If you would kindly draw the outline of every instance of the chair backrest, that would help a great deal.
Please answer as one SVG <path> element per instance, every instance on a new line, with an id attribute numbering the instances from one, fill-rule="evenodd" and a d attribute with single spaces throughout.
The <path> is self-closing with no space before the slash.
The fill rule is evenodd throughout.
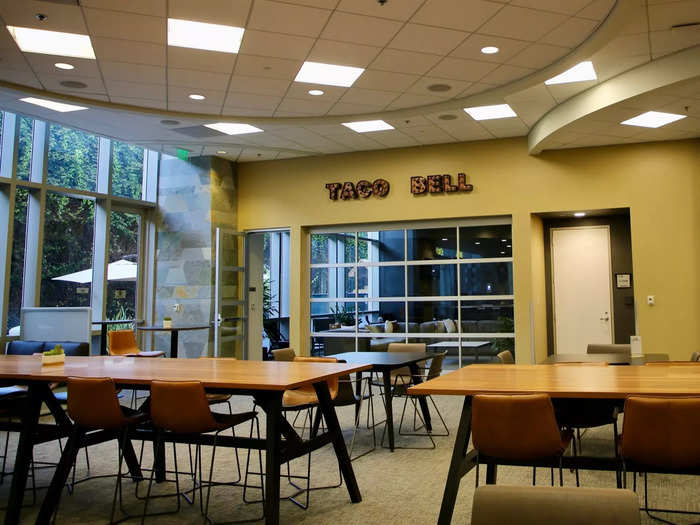
<path id="1" fill-rule="evenodd" d="M 497 354 L 496 358 L 500 361 L 501 364 L 513 364 L 515 363 L 513 353 L 509 350 L 505 350 Z"/>
<path id="2" fill-rule="evenodd" d="M 549 394 L 509 395 L 480 394 L 473 397 L 472 404 L 472 435 L 474 446 L 480 453 L 499 458 L 521 460 L 555 458 L 563 453 L 561 436 Z"/>
<path id="3" fill-rule="evenodd" d="M 700 434 L 700 397 L 674 398 L 629 396 L 625 402 L 621 454 L 624 459 L 643 465 L 660 468 L 679 469 L 700 467 L 700 444 L 697 438 Z"/>
<path id="4" fill-rule="evenodd" d="M 587 349 L 587 354 L 623 354 L 627 356 L 631 355 L 631 344 L 588 344 Z"/>
<path id="5" fill-rule="evenodd" d="M 120 405 L 112 378 L 95 378 L 67 377 L 67 404 L 68 414 L 75 423 L 82 427 L 90 429 L 116 429 L 126 424 L 126 419 Z"/>
<path id="6" fill-rule="evenodd" d="M 440 376 L 442 372 L 443 364 L 447 351 L 441 353 L 435 354 L 432 358 L 426 379 L 426 381 Z"/>
<path id="7" fill-rule="evenodd" d="M 108 332 L 108 351 L 110 355 L 116 356 L 139 352 L 140 350 L 137 345 L 134 333 L 131 329 L 126 329 L 124 330 L 114 330 Z"/>
<path id="8" fill-rule="evenodd" d="M 389 343 L 387 349 L 388 352 L 413 352 L 415 353 L 426 352 L 426 343 Z"/>
<path id="9" fill-rule="evenodd" d="M 282 349 L 272 350 L 273 359 L 276 361 L 295 361 L 295 351 L 290 348 L 284 348 Z"/>
<path id="10" fill-rule="evenodd" d="M 35 353 L 41 353 L 43 350 L 43 342 L 39 341 L 26 341 L 16 340 L 8 343 L 6 350 L 6 355 L 31 355 Z"/>
<path id="11" fill-rule="evenodd" d="M 151 418 L 155 426 L 179 434 L 191 434 L 208 432 L 217 428 L 217 423 L 210 410 L 203 385 L 198 381 L 152 381 L 151 386 L 151 397 L 150 408 Z"/>
<path id="12" fill-rule="evenodd" d="M 293 360 L 295 362 L 337 363 L 338 359 L 331 357 L 311 357 L 295 356 Z M 338 384 L 339 386 L 338 376 L 337 376 L 327 381 L 331 399 L 336 399 L 338 392 Z M 314 386 L 310 384 L 301 386 L 298 390 L 305 390 L 315 392 Z"/>

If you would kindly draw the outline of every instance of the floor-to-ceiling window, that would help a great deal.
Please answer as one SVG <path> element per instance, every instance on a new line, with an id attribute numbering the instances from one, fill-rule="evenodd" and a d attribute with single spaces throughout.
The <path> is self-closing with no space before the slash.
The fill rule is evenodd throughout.
<path id="1" fill-rule="evenodd" d="M 514 348 L 513 295 L 513 265 L 510 218 L 493 218 L 434 223 L 363 227 L 313 231 L 310 236 L 310 299 L 312 352 L 322 356 L 348 351 L 385 351 L 391 342 L 423 342 L 431 351 L 446 351 L 464 364 L 480 359 L 487 361 L 499 351 Z"/>

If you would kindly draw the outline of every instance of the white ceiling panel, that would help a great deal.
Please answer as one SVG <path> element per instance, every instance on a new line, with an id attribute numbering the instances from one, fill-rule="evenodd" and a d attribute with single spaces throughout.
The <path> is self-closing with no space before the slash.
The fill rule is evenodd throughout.
<path id="1" fill-rule="evenodd" d="M 396 35 L 390 42 L 389 47 L 396 49 L 431 53 L 443 55 L 448 54 L 452 51 L 469 35 L 465 32 L 439 28 L 416 24 L 406 24 Z"/>
<path id="2" fill-rule="evenodd" d="M 696 23 L 700 21 L 699 17 L 700 13 L 700 0 L 683 0 L 661 5 L 651 5 L 648 7 L 650 27 L 652 31 L 670 30 L 671 26 L 679 24 Z"/>
<path id="3" fill-rule="evenodd" d="M 300 113 L 308 115 L 324 115 L 330 110 L 334 103 L 334 101 L 326 101 L 308 100 L 284 98 L 277 108 L 276 113 Z"/>
<path id="4" fill-rule="evenodd" d="M 401 22 L 379 18 L 336 11 L 330 18 L 323 31 L 320 36 L 325 39 L 343 41 L 375 46 L 385 46 L 399 30 L 403 26 Z"/>
<path id="5" fill-rule="evenodd" d="M 407 89 L 417 81 L 420 77 L 416 75 L 368 69 L 359 77 L 353 86 L 370 89 L 377 89 L 401 92 Z"/>
<path id="6" fill-rule="evenodd" d="M 230 0 L 168 0 L 169 17 L 173 18 L 240 27 L 244 27 L 249 13 L 252 0 L 237 0 L 233 2 Z"/>
<path id="7" fill-rule="evenodd" d="M 665 31 L 657 31 L 650 33 L 650 37 L 653 57 L 658 58 L 671 53 L 700 44 L 700 26 L 694 26 L 692 27 L 682 28 Z"/>
<path id="8" fill-rule="evenodd" d="M 200 107 L 214 105 L 219 108 L 219 112 L 226 98 L 226 92 L 221 90 L 200 89 L 195 93 L 207 97 L 203 100 L 193 100 L 188 97 L 193 93 L 192 88 L 188 88 L 175 86 L 169 86 L 167 91 L 169 103 L 189 104 L 192 112 L 201 112 Z"/>
<path id="9" fill-rule="evenodd" d="M 526 48 L 508 61 L 507 64 L 510 65 L 538 69 L 542 68 L 554 62 L 569 53 L 569 49 L 564 47 L 535 43 Z"/>
<path id="10" fill-rule="evenodd" d="M 471 35 L 458 47 L 450 55 L 454 57 L 490 62 L 505 63 L 510 59 L 528 46 L 528 42 L 500 37 L 476 33 Z M 493 46 L 499 48 L 499 52 L 494 54 L 485 54 L 481 52 L 481 49 L 488 46 Z"/>
<path id="11" fill-rule="evenodd" d="M 174 86 L 203 89 L 209 89 L 217 91 L 226 91 L 230 77 L 229 74 L 207 72 L 172 68 L 168 68 L 167 82 L 169 86 Z"/>
<path id="12" fill-rule="evenodd" d="M 233 68 L 237 55 L 233 54 L 213 51 L 192 49 L 174 46 L 168 46 L 167 57 L 168 55 L 168 67 L 171 68 L 215 72 L 230 72 Z"/>
<path id="13" fill-rule="evenodd" d="M 146 64 L 162 66 L 166 66 L 166 45 L 117 39 L 96 37 L 91 37 L 93 48 L 98 61 L 104 60 L 118 62 L 126 62 L 138 64 Z"/>
<path id="14" fill-rule="evenodd" d="M 250 93 L 264 95 L 283 96 L 287 91 L 290 86 L 291 81 L 287 79 L 264 78 L 258 77 L 251 77 L 235 75 L 231 79 L 229 86 L 229 92 Z"/>
<path id="15" fill-rule="evenodd" d="M 113 0 L 80 0 L 80 5 L 84 7 L 123 11 L 140 14 L 163 17 L 167 17 L 166 0 L 120 0 L 118 3 Z"/>
<path id="16" fill-rule="evenodd" d="M 449 133 L 437 126 L 432 124 L 425 126 L 416 126 L 403 129 L 402 132 L 410 136 L 422 144 L 429 144 L 442 143 L 454 141 L 454 138 Z"/>
<path id="17" fill-rule="evenodd" d="M 386 131 L 378 131 L 372 133 L 372 139 L 386 147 L 392 148 L 401 147 L 409 147 L 419 144 L 416 139 L 398 130 L 388 130 Z"/>
<path id="18" fill-rule="evenodd" d="M 501 65 L 480 79 L 484 82 L 495 84 L 504 84 L 526 76 L 534 72 L 535 69 L 521 67 L 509 65 Z"/>
<path id="19" fill-rule="evenodd" d="M 234 70 L 234 74 L 240 76 L 256 77 L 278 79 L 293 79 L 298 72 L 302 64 L 302 61 L 267 57 L 240 55 L 237 60 Z"/>
<path id="20" fill-rule="evenodd" d="M 512 0 L 510 3 L 517 6 L 559 13 L 569 15 L 575 14 L 590 4 L 590 0 L 568 0 L 565 2 L 558 0 Z"/>
<path id="21" fill-rule="evenodd" d="M 25 63 L 25 57 L 35 72 L 49 73 L 71 77 L 77 75 L 83 77 L 100 77 L 100 71 L 96 60 L 63 57 L 55 55 L 48 55 L 33 53 L 27 53 L 23 55 L 19 50 L 14 49 L 10 50 L 0 50 L 0 56 L 2 56 L 2 66 L 12 68 L 14 63 Z M 56 68 L 54 64 L 58 62 L 68 62 L 76 68 L 69 71 Z M 7 53 L 11 50 L 11 54 Z"/>
<path id="22" fill-rule="evenodd" d="M 602 21 L 609 13 L 615 4 L 615 0 L 595 0 L 590 3 L 575 15 L 578 17 L 585 18 Z"/>
<path id="23" fill-rule="evenodd" d="M 537 41 L 559 26 L 568 18 L 564 15 L 508 5 L 504 7 L 484 25 L 479 28 L 479 33 L 500 36 L 528 41 Z"/>
<path id="24" fill-rule="evenodd" d="M 498 67 L 498 64 L 462 59 L 447 57 L 442 60 L 439 64 L 430 70 L 430 76 L 475 82 L 480 80 Z"/>
<path id="25" fill-rule="evenodd" d="M 425 74 L 436 64 L 441 60 L 441 56 L 428 54 L 389 49 L 385 49 L 379 55 L 371 64 L 372 69 L 419 75 Z"/>
<path id="26" fill-rule="evenodd" d="M 269 110 L 274 110 L 281 101 L 281 97 L 267 95 L 238 93 L 229 93 L 225 102 L 226 108 L 231 107 L 245 108 Z"/>
<path id="27" fill-rule="evenodd" d="M 388 2 L 382 6 L 375 0 L 341 0 L 337 7 L 338 11 L 365 15 L 403 21 L 407 21 L 425 1 L 423 0 L 403 0 L 396 2 Z"/>
<path id="28" fill-rule="evenodd" d="M 243 54 L 282 58 L 304 60 L 315 42 L 313 38 L 294 35 L 288 35 L 264 31 L 252 30 L 247 30 L 244 35 L 239 53 Z"/>
<path id="29" fill-rule="evenodd" d="M 318 39 L 308 55 L 307 60 L 322 63 L 348 66 L 365 68 L 374 60 L 381 50 L 379 47 L 320 39 Z"/>
<path id="30" fill-rule="evenodd" d="M 133 82 L 155 84 L 165 84 L 166 80 L 166 71 L 165 67 L 139 64 L 132 64 L 120 62 L 100 61 L 100 67 L 104 78 L 129 82 Z"/>
<path id="31" fill-rule="evenodd" d="M 382 110 L 387 106 L 384 104 L 354 104 L 342 102 L 337 102 L 328 113 L 328 115 L 335 115 L 339 116 L 348 115 L 351 120 L 363 119 L 362 115 L 364 114 L 377 112 Z"/>
<path id="32" fill-rule="evenodd" d="M 393 92 L 373 90 L 370 90 L 362 88 L 349 88 L 342 98 L 341 102 L 353 104 L 368 105 L 375 105 L 385 107 L 397 98 L 397 94 Z"/>
<path id="33" fill-rule="evenodd" d="M 471 85 L 471 83 L 467 82 L 450 79 L 446 79 L 426 76 L 421 78 L 407 90 L 407 93 L 411 93 L 420 95 L 424 95 L 446 99 L 453 98 L 457 96 Z M 430 86 L 437 86 L 435 85 L 449 86 L 449 89 L 445 91 L 437 91 L 429 89 Z"/>
<path id="34" fill-rule="evenodd" d="M 138 98 L 128 97 L 110 96 L 110 101 L 114 103 L 150 108 L 167 109 L 167 105 L 164 99 L 160 100 Z"/>
<path id="35" fill-rule="evenodd" d="M 597 26 L 597 22 L 588 19 L 578 18 L 570 18 L 540 39 L 541 43 L 573 48 L 585 39 Z"/>
<path id="36" fill-rule="evenodd" d="M 567 99 L 576 94 L 586 90 L 595 85 L 597 81 L 585 81 L 581 82 L 578 82 L 566 84 L 550 85 L 546 87 L 550 93 L 559 103 Z"/>
<path id="37" fill-rule="evenodd" d="M 159 84 L 151 84 L 127 82 L 109 79 L 105 79 L 108 95 L 115 97 L 126 97 L 142 99 L 149 99 L 165 101 L 166 93 L 166 89 L 165 85 Z"/>
<path id="38" fill-rule="evenodd" d="M 162 18 L 131 13 L 85 8 L 83 9 L 90 33 L 96 36 L 162 44 L 166 44 L 166 19 Z"/>
<path id="39" fill-rule="evenodd" d="M 412 22 L 441 27 L 445 27 L 469 32 L 473 32 L 488 20 L 492 18 L 503 6 L 498 3 L 478 0 L 427 0 L 421 8 L 411 20 Z"/>
<path id="40" fill-rule="evenodd" d="M 296 6 L 285 3 L 266 0 L 255 0 L 247 27 L 252 29 L 312 37 L 318 37 L 327 21 L 331 11 L 307 7 Z"/>
<path id="41" fill-rule="evenodd" d="M 420 106 L 432 104 L 443 101 L 440 97 L 407 93 L 400 96 L 391 103 L 388 107 L 388 109 L 400 109 Z"/>
<path id="42" fill-rule="evenodd" d="M 66 76 L 50 73 L 44 73 L 38 72 L 37 76 L 41 82 L 45 89 L 53 91 L 78 91 L 88 93 L 93 93 L 106 94 L 106 90 L 101 78 L 72 76 L 69 80 L 85 83 L 86 87 L 80 90 L 67 86 L 62 86 L 61 83 L 66 81 Z"/>
<path id="43" fill-rule="evenodd" d="M 82 34 L 86 34 L 87 30 L 80 9 L 77 5 L 62 5 L 58 3 L 41 2 L 34 0 L 22 0 L 20 1 L 6 1 L 0 2 L 0 15 L 6 25 L 25 27 L 54 31 L 58 31 Z M 45 14 L 47 18 L 41 21 L 36 18 L 36 13 Z"/>
<path id="44" fill-rule="evenodd" d="M 167 107 L 169 111 L 174 111 L 190 113 L 199 113 L 207 115 L 219 115 L 221 112 L 221 105 L 207 104 L 206 101 L 201 101 L 197 102 L 185 99 L 175 96 L 171 96 L 169 94 Z"/>

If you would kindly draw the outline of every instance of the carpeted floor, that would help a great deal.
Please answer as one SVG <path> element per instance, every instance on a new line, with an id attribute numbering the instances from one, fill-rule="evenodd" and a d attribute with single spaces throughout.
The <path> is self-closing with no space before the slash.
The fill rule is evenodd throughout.
<path id="1" fill-rule="evenodd" d="M 352 505 L 345 487 L 312 491 L 309 510 L 302 510 L 286 499 L 280 505 L 281 523 L 334 524 L 435 524 L 438 515 L 462 400 L 455 397 L 436 397 L 436 401 L 450 428 L 451 436 L 434 438 L 437 446 L 434 450 L 398 449 L 393 453 L 382 447 L 352 462 L 364 501 Z M 71 496 L 64 491 L 56 523 L 103 523 L 108 520 L 114 486 L 114 478 L 101 478 L 78 484 Z M 652 475 L 649 479 L 651 503 L 656 506 L 700 510 L 697 498 L 700 480 L 694 477 Z M 219 487 L 212 490 L 211 513 L 217 522 L 253 518 L 261 514 L 261 504 L 243 504 L 241 487 Z M 312 486 L 329 485 L 338 481 L 337 465 L 332 447 L 328 446 L 312 455 Z M 110 474 L 116 470 L 116 443 L 107 443 L 89 448 L 91 474 Z M 473 470 L 462 481 L 452 524 L 469 524 L 475 479 Z M 609 426 L 586 432 L 584 439 L 584 452 L 612 453 L 612 431 Z M 179 514 L 149 518 L 152 523 L 202 523 L 198 501 L 192 506 L 183 501 Z M 224 481 L 237 475 L 234 450 L 219 448 L 216 455 L 215 480 Z M 533 471 L 527 468 L 499 467 L 498 484 L 529 485 Z M 615 474 L 581 471 L 582 486 L 615 487 Z M 142 503 L 134 497 L 134 484 L 126 480 L 124 487 L 124 507 L 134 513 L 141 513 Z M 38 446 L 35 459 L 45 461 L 58 459 L 58 446 L 55 442 Z M 364 428 L 356 441 L 354 453 L 360 453 L 372 443 L 371 432 Z M 428 438 L 398 436 L 397 444 L 407 446 L 430 446 Z M 338 410 L 342 428 L 352 428 L 353 408 Z M 177 449 L 180 470 L 188 466 L 187 446 L 181 445 Z M 233 410 L 249 410 L 252 400 L 233 397 Z M 37 486 L 48 484 L 52 469 L 37 470 Z M 36 505 L 23 509 L 23 523 L 33 523 L 37 510 Z M 75 478 L 86 476 L 85 454 L 80 452 Z M 666 518 L 679 523 L 699 522 L 698 517 L 684 517 L 665 514 Z M 293 461 L 292 472 L 303 473 L 306 469 L 306 458 Z M 538 469 L 538 484 L 549 485 L 550 479 L 547 469 Z M 9 477 L 0 486 L 0 499 L 6 503 L 9 488 Z M 152 505 L 151 510 L 163 509 L 163 505 L 174 505 L 174 499 L 165 498 Z M 574 474 L 565 471 L 565 486 L 575 486 Z M 292 494 L 294 490 L 282 479 L 282 495 Z M 150 446 L 146 445 L 143 465 L 151 464 Z M 384 412 L 380 403 L 375 403 L 377 421 L 382 420 Z M 173 488 L 173 484 L 163 484 L 154 490 L 159 493 Z M 208 475 L 209 449 L 203 452 L 205 471 Z M 404 400 L 395 398 L 395 412 L 400 412 Z M 10 458 L 14 458 L 15 435 L 10 444 Z M 241 451 L 240 458 L 244 467 L 247 452 Z M 249 496 L 258 500 L 260 491 L 252 491 Z M 642 515 L 642 523 L 654 523 L 647 516 Z M 168 447 L 169 465 L 172 465 L 172 448 Z M 383 425 L 377 427 L 379 440 Z M 140 492 L 145 493 L 146 485 L 141 484 Z M 257 463 L 257 454 L 250 459 Z M 251 483 L 260 483 L 257 476 Z M 346 435 L 349 442 L 351 435 L 349 430 Z M 44 491 L 38 490 L 39 499 Z M 482 469 L 482 482 L 486 472 Z"/>

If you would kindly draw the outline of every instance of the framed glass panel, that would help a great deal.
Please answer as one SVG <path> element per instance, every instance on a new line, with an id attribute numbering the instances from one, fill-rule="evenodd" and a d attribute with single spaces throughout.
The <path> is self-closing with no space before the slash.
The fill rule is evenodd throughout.
<path id="1" fill-rule="evenodd" d="M 499 262 L 496 263 L 460 264 L 460 291 L 461 295 L 513 295 L 513 277 L 512 262 Z"/>
<path id="2" fill-rule="evenodd" d="M 456 326 L 457 312 L 457 301 L 408 301 L 408 313 L 409 331 L 411 328 L 411 323 L 416 323 L 419 332 L 432 333 L 451 333 L 442 321 L 448 319 L 454 322 Z M 455 325 L 455 334 L 457 329 Z M 441 332 L 444 328 L 445 332 Z"/>
<path id="3" fill-rule="evenodd" d="M 480 226 L 460 227 L 460 258 L 467 259 L 496 258 L 503 257 L 512 257 L 512 248 L 511 225 L 493 225 L 489 226 Z"/>
<path id="4" fill-rule="evenodd" d="M 360 323 L 361 330 L 369 332 L 373 334 L 381 334 L 386 332 L 386 321 L 400 323 L 393 327 L 402 332 L 405 330 L 405 301 L 370 301 L 368 302 L 358 302 L 358 316 Z"/>
<path id="5" fill-rule="evenodd" d="M 457 231 L 455 227 L 448 228 L 439 228 L 406 230 L 407 242 L 407 260 L 427 260 L 450 259 L 456 258 L 456 237 Z"/>
<path id="6" fill-rule="evenodd" d="M 311 234 L 311 264 L 322 264 L 351 263 L 355 262 L 355 232 L 348 232 L 346 233 L 333 233 Z"/>
<path id="7" fill-rule="evenodd" d="M 19 335 L 22 300 L 24 268 L 25 250 L 26 226 L 28 195 L 28 191 L 24 188 L 18 186 L 16 189 L 13 234 L 13 240 L 10 270 L 10 279 L 7 326 L 8 331 L 8 335 Z"/>
<path id="8" fill-rule="evenodd" d="M 140 147 L 116 141 L 112 141 L 112 195 L 134 199 L 141 199 L 142 193 L 143 175 L 144 149 Z"/>
<path id="9" fill-rule="evenodd" d="M 373 298 L 382 297 L 403 297 L 405 294 L 405 270 L 403 266 L 375 266 L 363 267 L 361 266 L 357 268 L 358 282 L 358 297 L 369 297 Z"/>
<path id="10" fill-rule="evenodd" d="M 140 216 L 135 213 L 111 211 L 109 244 L 108 279 L 106 305 L 107 319 L 136 319 L 137 284 L 139 253 L 139 238 Z"/>
<path id="11" fill-rule="evenodd" d="M 33 142 L 33 119 L 26 117 L 19 117 L 19 140 L 17 146 L 17 159 L 16 176 L 19 180 L 30 181 L 31 162 Z"/>
<path id="12" fill-rule="evenodd" d="M 493 301 L 484 300 L 486 301 L 461 301 L 461 327 L 462 333 L 514 333 L 514 327 L 513 300 Z"/>
<path id="13" fill-rule="evenodd" d="M 379 230 L 381 231 L 363 232 L 358 232 L 358 263 L 371 262 L 391 262 L 404 260 L 404 230 Z"/>
<path id="14" fill-rule="evenodd" d="M 98 144 L 97 137 L 81 131 L 53 124 L 51 124 L 49 130 L 49 142 L 47 168 L 48 173 L 47 178 L 49 184 L 53 185 L 90 191 L 94 191 L 96 187 Z"/>
<path id="15" fill-rule="evenodd" d="M 408 296 L 414 297 L 419 296 L 457 296 L 457 265 L 451 264 L 443 264 L 441 265 L 425 265 L 407 266 Z"/>

